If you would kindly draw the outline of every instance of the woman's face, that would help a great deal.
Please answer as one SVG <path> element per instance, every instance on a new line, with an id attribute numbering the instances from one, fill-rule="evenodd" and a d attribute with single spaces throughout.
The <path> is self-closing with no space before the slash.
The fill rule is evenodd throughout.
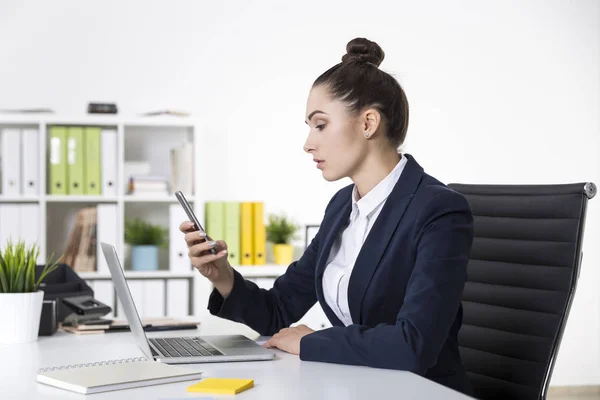
<path id="1" fill-rule="evenodd" d="M 308 136 L 303 149 L 312 155 L 324 178 L 328 181 L 335 181 L 347 177 L 351 177 L 367 154 L 367 147 L 365 137 L 365 125 L 362 116 L 353 116 L 342 102 L 331 99 L 326 88 L 318 85 L 311 90 L 308 98 L 306 112 L 306 122 L 310 128 Z"/>

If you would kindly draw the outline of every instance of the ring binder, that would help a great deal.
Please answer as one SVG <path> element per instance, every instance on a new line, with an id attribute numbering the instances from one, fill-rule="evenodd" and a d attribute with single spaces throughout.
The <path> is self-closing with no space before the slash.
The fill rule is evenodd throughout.
<path id="1" fill-rule="evenodd" d="M 42 373 L 51 371 L 72 369 L 89 367 L 98 366 L 109 365 L 147 361 L 147 358 L 143 357 L 134 357 L 128 358 L 111 360 L 85 363 L 64 365 L 62 366 L 50 367 L 42 368 L 38 369 L 38 373 Z"/>

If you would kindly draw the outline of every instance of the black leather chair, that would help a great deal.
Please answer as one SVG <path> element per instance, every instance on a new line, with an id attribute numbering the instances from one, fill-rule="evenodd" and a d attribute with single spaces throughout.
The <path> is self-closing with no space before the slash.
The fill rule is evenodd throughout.
<path id="1" fill-rule="evenodd" d="M 463 326 L 459 334 L 460 352 L 476 397 L 482 399 L 545 399 L 550 379 L 575 290 L 580 268 L 587 201 L 595 196 L 597 190 L 593 182 L 561 185 L 483 185 L 449 184 L 451 188 L 466 196 L 474 216 L 475 237 L 468 266 L 468 275 L 463 297 Z"/>

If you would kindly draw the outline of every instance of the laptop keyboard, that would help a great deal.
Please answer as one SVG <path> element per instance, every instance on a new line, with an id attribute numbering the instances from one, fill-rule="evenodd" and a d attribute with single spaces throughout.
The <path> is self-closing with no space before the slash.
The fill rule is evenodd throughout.
<path id="1" fill-rule="evenodd" d="M 159 339 L 150 338 L 149 340 L 156 348 L 160 350 L 163 355 L 171 357 L 192 357 L 209 356 L 224 355 L 221 352 L 205 341 L 197 337 L 183 337 L 181 338 L 157 338 Z"/>

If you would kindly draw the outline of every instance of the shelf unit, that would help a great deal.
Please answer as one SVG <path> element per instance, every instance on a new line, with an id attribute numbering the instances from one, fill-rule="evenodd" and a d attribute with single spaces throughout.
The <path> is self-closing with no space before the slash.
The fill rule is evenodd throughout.
<path id="1" fill-rule="evenodd" d="M 169 217 L 169 205 L 178 202 L 174 196 L 139 196 L 126 194 L 124 165 L 125 161 L 149 161 L 153 170 L 151 174 L 162 174 L 169 179 L 168 149 L 186 140 L 193 143 L 194 158 L 203 159 L 202 136 L 195 121 L 191 118 L 169 117 L 128 117 L 113 115 L 60 116 L 44 114 L 40 115 L 0 115 L 0 130 L 4 128 L 36 128 L 40 134 L 40 193 L 36 196 L 5 196 L 0 193 L 0 204 L 39 204 L 39 230 L 40 260 L 46 260 L 48 254 L 62 255 L 78 210 L 83 207 L 109 203 L 117 205 L 117 237 L 121 239 L 114 243 L 131 287 L 139 282 L 164 282 L 164 309 L 167 310 L 168 283 L 185 281 L 189 283 L 188 310 L 192 315 L 201 316 L 208 313 L 207 306 L 209 296 L 213 289 L 212 284 L 196 271 L 182 272 L 169 272 L 168 257 L 163 254 L 160 263 L 162 269 L 158 271 L 142 272 L 129 270 L 125 244 L 123 240 L 125 219 L 128 214 L 135 216 L 142 215 L 152 222 L 164 224 Z M 47 176 L 48 130 L 52 125 L 69 126 L 91 126 L 114 129 L 117 133 L 117 181 L 118 188 L 116 196 L 95 196 L 53 195 L 47 194 Z M 245 278 L 255 281 L 260 286 L 268 288 L 274 280 L 285 272 L 287 266 L 269 264 L 258 266 L 234 266 Z M 200 163 L 194 163 L 194 192 L 186 195 L 200 221 L 204 223 L 204 188 L 200 171 Z M 90 284 L 101 283 L 105 293 L 109 290 L 114 292 L 108 273 L 86 272 L 78 274 Z M 320 307 L 315 307 L 298 323 L 306 323 L 314 329 L 328 325 Z M 115 307 L 118 303 L 116 298 L 111 302 Z"/>
<path id="2" fill-rule="evenodd" d="M 194 119 L 185 117 L 131 117 L 116 115 L 94 115 L 70 116 L 47 114 L 34 115 L 0 115 L 0 128 L 35 128 L 39 133 L 39 194 L 35 196 L 6 196 L 0 193 L 0 204 L 26 204 L 31 203 L 39 205 L 39 232 L 40 260 L 46 260 L 49 254 L 55 255 L 54 259 L 63 253 L 77 213 L 83 207 L 104 204 L 115 204 L 117 211 L 117 241 L 114 245 L 124 266 L 127 279 L 132 282 L 162 280 L 166 289 L 169 280 L 184 280 L 189 282 L 189 311 L 194 314 L 205 313 L 207 299 L 212 289 L 209 282 L 195 271 L 175 272 L 169 270 L 168 251 L 162 251 L 159 271 L 140 272 L 129 270 L 129 263 L 123 238 L 125 218 L 141 216 L 150 221 L 168 227 L 169 205 L 177 202 L 175 196 L 127 195 L 124 165 L 126 161 L 145 161 L 151 164 L 151 174 L 158 174 L 170 179 L 169 149 L 185 142 L 193 143 L 194 157 L 202 158 L 202 138 Z M 117 196 L 93 195 L 51 195 L 47 191 L 48 165 L 49 127 L 54 126 L 91 126 L 111 129 L 117 132 L 116 160 L 117 164 Z M 199 164 L 195 163 L 194 182 L 195 193 L 185 193 L 200 221 L 204 221 L 204 207 L 202 174 L 198 170 Z M 240 269 L 249 276 L 276 277 L 285 270 L 271 266 L 251 267 L 245 266 Z M 83 272 L 78 274 L 93 286 L 95 282 L 105 282 L 110 280 L 109 273 Z"/>

